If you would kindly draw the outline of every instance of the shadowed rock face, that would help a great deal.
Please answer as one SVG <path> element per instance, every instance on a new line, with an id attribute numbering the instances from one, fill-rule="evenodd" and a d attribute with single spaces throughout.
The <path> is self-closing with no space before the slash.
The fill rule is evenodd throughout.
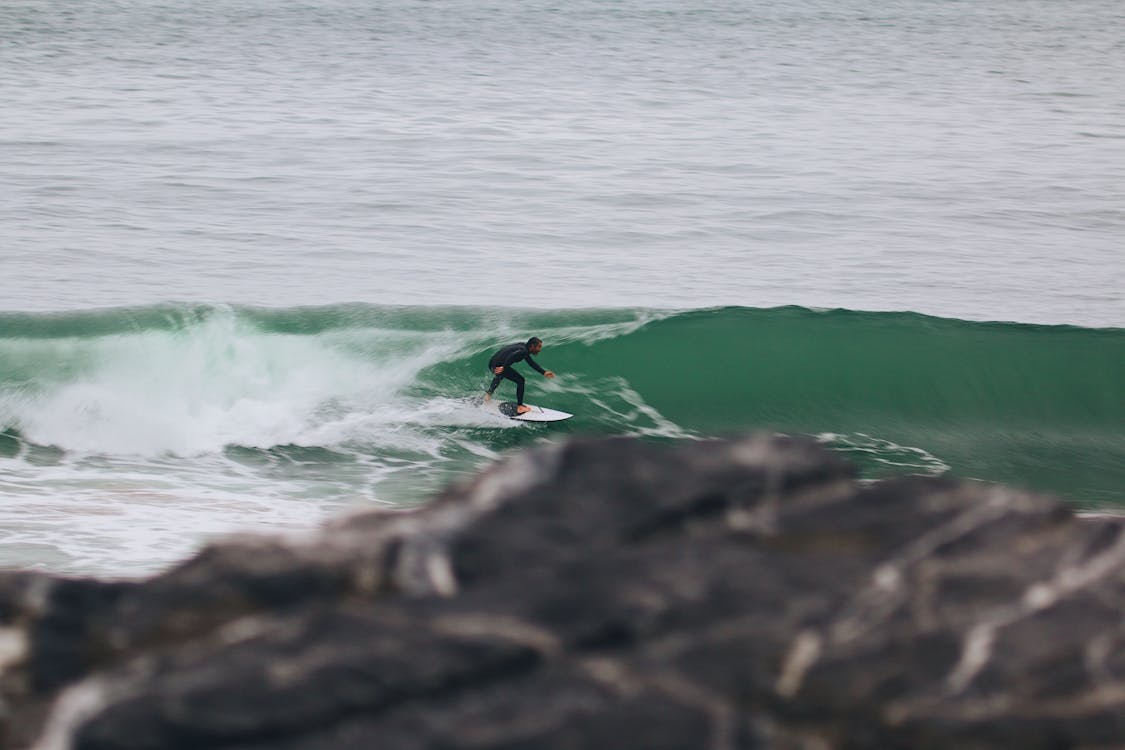
<path id="1" fill-rule="evenodd" d="M 1119 518 L 1077 519 L 1051 499 L 994 486 L 921 477 L 858 485 L 848 464 L 810 442 L 762 436 L 726 441 L 655 444 L 623 439 L 572 442 L 516 454 L 412 513 L 372 512 L 333 522 L 303 541 L 245 538 L 210 547 L 182 565 L 144 582 L 101 582 L 13 572 L 0 577 L 1 747 L 46 750 L 236 749 L 240 750 L 682 748 L 1101 748 L 1125 746 L 1125 535 Z"/>

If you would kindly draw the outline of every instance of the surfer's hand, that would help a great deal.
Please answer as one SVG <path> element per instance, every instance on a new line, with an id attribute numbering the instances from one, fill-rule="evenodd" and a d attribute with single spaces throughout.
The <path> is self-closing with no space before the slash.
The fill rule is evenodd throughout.
<path id="1" fill-rule="evenodd" d="M 551 379 L 555 378 L 555 373 L 552 371 L 547 371 L 543 374 L 546 378 Z"/>
<path id="2" fill-rule="evenodd" d="M 493 372 L 498 375 L 503 373 L 505 367 L 501 366 L 496 366 L 498 367 L 493 368 Z"/>

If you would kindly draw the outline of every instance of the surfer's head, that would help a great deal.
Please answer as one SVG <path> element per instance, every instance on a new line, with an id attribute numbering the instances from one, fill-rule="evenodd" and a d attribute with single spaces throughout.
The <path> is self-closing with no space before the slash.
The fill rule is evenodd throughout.
<path id="1" fill-rule="evenodd" d="M 531 337 L 526 342 L 529 352 L 536 355 L 542 348 L 543 344 L 542 340 L 537 337 Z"/>

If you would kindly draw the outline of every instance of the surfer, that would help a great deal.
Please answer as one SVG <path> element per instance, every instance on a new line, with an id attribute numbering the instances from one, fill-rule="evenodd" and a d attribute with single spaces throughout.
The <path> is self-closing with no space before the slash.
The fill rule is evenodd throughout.
<path id="1" fill-rule="evenodd" d="M 485 396 L 485 401 L 489 400 L 503 378 L 516 382 L 517 414 L 522 414 L 530 411 L 530 407 L 524 405 L 525 378 L 511 366 L 520 361 L 525 361 L 535 370 L 550 379 L 555 377 L 555 372 L 543 369 L 530 355 L 537 354 L 542 350 L 543 342 L 537 337 L 532 337 L 524 343 L 516 343 L 503 347 L 490 358 L 488 368 L 494 376 Z"/>

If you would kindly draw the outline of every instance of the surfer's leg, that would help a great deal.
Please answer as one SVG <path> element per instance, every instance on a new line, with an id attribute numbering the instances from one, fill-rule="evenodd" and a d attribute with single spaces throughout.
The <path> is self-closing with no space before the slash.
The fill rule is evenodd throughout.
<path id="1" fill-rule="evenodd" d="M 517 405 L 523 405 L 525 386 L 525 378 L 519 373 L 510 367 L 505 369 L 503 376 L 515 382 L 517 390 L 516 394 L 517 400 Z"/>
<path id="2" fill-rule="evenodd" d="M 491 383 L 486 392 L 486 395 L 490 397 L 498 386 L 504 375 L 495 375 L 492 380 Z"/>

